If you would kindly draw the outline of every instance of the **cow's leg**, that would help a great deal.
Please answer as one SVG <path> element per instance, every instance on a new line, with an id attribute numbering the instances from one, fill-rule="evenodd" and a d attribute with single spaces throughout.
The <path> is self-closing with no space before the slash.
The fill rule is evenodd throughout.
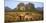
<path id="1" fill-rule="evenodd" d="M 30 19 L 31 18 L 28 18 L 28 22 Z"/>
<path id="2" fill-rule="evenodd" d="M 24 18 L 24 21 L 26 21 L 26 18 Z"/>
<path id="3" fill-rule="evenodd" d="M 29 18 L 24 18 L 25 21 L 29 20 L 27 19 Z"/>

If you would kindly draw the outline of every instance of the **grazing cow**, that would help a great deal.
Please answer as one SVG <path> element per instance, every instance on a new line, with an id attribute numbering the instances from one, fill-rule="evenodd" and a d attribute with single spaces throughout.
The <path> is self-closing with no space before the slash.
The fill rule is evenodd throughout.
<path id="1" fill-rule="evenodd" d="M 24 20 L 25 15 L 24 14 L 20 14 L 21 16 L 20 15 L 21 20 Z"/>
<path id="2" fill-rule="evenodd" d="M 32 20 L 32 17 L 30 13 L 25 13 L 24 21 L 25 20 Z"/>
<path id="3" fill-rule="evenodd" d="M 33 17 L 29 15 L 26 15 L 24 19 L 25 20 L 32 20 Z"/>
<path id="4" fill-rule="evenodd" d="M 19 14 L 16 13 L 16 21 L 20 20 Z"/>

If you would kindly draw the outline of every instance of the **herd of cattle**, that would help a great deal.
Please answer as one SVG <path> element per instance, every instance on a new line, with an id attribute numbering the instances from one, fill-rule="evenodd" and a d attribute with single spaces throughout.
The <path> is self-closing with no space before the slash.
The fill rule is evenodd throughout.
<path id="1" fill-rule="evenodd" d="M 5 21 L 10 21 L 10 22 L 14 21 L 12 22 L 17 21 L 34 21 L 41 20 L 42 16 L 41 15 L 37 13 L 25 12 L 21 13 L 23 12 L 17 12 L 19 13 L 13 12 L 8 12 L 6 13 L 5 14 Z"/>

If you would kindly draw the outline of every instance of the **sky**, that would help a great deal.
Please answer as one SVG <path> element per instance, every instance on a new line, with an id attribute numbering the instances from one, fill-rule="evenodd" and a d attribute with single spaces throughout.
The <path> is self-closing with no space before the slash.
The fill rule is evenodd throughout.
<path id="1" fill-rule="evenodd" d="M 39 7 L 43 7 L 44 3 L 42 2 L 45 0 L 5 0 L 5 6 L 7 6 L 11 8 L 12 9 L 16 8 L 17 6 L 20 2 L 24 2 L 26 4 L 30 2 L 34 4 L 35 8 Z"/>

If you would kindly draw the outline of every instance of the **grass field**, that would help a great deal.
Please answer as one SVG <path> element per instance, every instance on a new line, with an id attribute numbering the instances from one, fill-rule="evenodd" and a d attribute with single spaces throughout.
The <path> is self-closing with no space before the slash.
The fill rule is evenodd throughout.
<path id="1" fill-rule="evenodd" d="M 23 22 L 28 21 L 39 21 L 43 19 L 42 15 L 43 16 L 44 15 L 34 12 L 5 12 L 5 22 L 21 22 L 25 21 Z M 27 15 L 25 14 L 28 13 Z M 22 17 L 19 17 L 20 16 Z"/>

